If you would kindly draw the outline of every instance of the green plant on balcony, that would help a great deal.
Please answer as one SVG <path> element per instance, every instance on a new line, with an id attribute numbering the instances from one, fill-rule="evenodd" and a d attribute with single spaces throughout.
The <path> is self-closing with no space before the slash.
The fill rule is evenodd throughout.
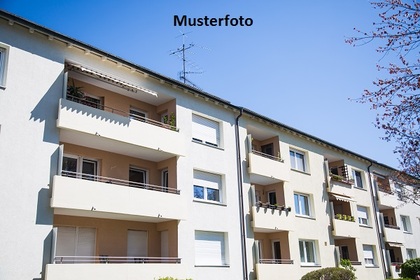
<path id="1" fill-rule="evenodd" d="M 184 280 L 184 279 L 177 278 L 166 276 L 168 277 L 160 277 L 156 280 Z M 185 280 L 192 280 L 192 278 L 186 278 Z"/>
<path id="2" fill-rule="evenodd" d="M 82 87 L 76 86 L 74 82 L 74 80 L 72 80 L 72 84 L 67 86 L 67 96 L 71 98 L 72 97 L 78 99 L 84 98 L 85 96 L 85 95 L 82 89 L 84 88 Z"/>
<path id="3" fill-rule="evenodd" d="M 335 218 L 341 220 L 343 219 L 343 215 L 341 214 L 337 214 L 336 213 Z"/>
<path id="4" fill-rule="evenodd" d="M 165 115 L 163 118 L 163 123 L 169 125 L 171 130 L 176 130 L 176 117 L 174 113 L 173 112 L 168 115 Z"/>
<path id="5" fill-rule="evenodd" d="M 344 177 L 336 174 L 330 173 L 331 180 L 340 182 L 344 181 Z"/>
<path id="6" fill-rule="evenodd" d="M 278 205 L 277 207 L 277 204 L 271 204 L 270 203 L 269 208 L 273 210 L 277 209 Z"/>

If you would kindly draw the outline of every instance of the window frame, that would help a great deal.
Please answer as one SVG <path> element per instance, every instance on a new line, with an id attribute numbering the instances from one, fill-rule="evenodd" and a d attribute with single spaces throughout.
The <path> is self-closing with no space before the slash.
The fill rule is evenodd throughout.
<path id="1" fill-rule="evenodd" d="M 317 244 L 316 240 L 299 239 L 299 249 L 300 261 L 301 265 L 310 266 L 317 266 L 318 264 L 317 248 Z M 313 250 L 312 251 L 313 257 L 313 261 L 308 261 L 308 248 Z M 310 244 L 310 247 L 308 247 L 308 244 Z M 302 254 L 303 251 L 303 256 Z"/>
<path id="2" fill-rule="evenodd" d="M 130 106 L 129 113 L 129 118 L 134 120 L 142 122 L 146 122 L 146 121 L 148 117 L 148 113 L 135 107 Z M 141 116 L 142 115 L 144 116 Z"/>
<path id="3" fill-rule="evenodd" d="M 411 221 L 409 216 L 405 215 L 400 215 L 400 218 L 404 234 L 405 233 L 412 233 Z"/>
<path id="4" fill-rule="evenodd" d="M 417 254 L 416 249 L 408 248 L 406 248 L 406 250 L 407 260 L 408 260 L 412 259 L 417 258 Z"/>
<path id="5" fill-rule="evenodd" d="M 223 176 L 219 174 L 200 170 L 193 170 L 193 200 L 196 201 L 212 203 L 217 204 L 224 204 L 224 193 Z M 218 200 L 209 199 L 209 190 L 217 191 Z M 202 188 L 203 197 L 196 196 L 196 189 Z M 211 187 L 217 183 L 218 188 Z"/>
<path id="6" fill-rule="evenodd" d="M 138 188 L 147 185 L 148 183 L 149 178 L 148 177 L 148 170 L 143 168 L 138 167 L 133 165 L 130 165 L 129 168 L 129 179 L 128 179 L 130 188 L 131 187 L 136 187 Z M 143 173 L 144 181 L 145 182 L 140 182 L 131 180 L 130 172 L 132 172 L 132 171 L 136 172 Z M 133 184 L 134 183 L 136 184 Z"/>
<path id="7" fill-rule="evenodd" d="M 294 201 L 295 215 L 299 217 L 306 217 L 313 218 L 314 216 L 313 210 L 312 207 L 311 196 L 308 194 L 298 193 L 294 193 Z M 300 197 L 302 197 L 306 198 L 307 204 L 307 210 L 308 214 L 302 214 L 301 212 L 302 208 L 302 204 L 299 202 L 301 202 Z M 296 197 L 298 197 L 298 200 L 296 200 Z M 298 205 L 295 203 L 298 202 Z"/>
<path id="8" fill-rule="evenodd" d="M 4 89 L 6 88 L 6 84 L 8 64 L 9 54 L 10 50 L 9 46 L 0 43 L 0 89 Z"/>
<path id="9" fill-rule="evenodd" d="M 376 262 L 374 246 L 372 245 L 367 244 L 363 244 L 363 256 L 366 268 L 367 267 L 375 267 L 377 266 Z M 368 255 L 368 258 L 366 257 L 367 255 L 366 253 L 371 253 L 372 257 L 370 259 Z M 366 261 L 367 260 L 371 260 L 371 263 Z"/>
<path id="10" fill-rule="evenodd" d="M 364 172 L 360 170 L 354 169 L 352 169 L 352 174 L 354 182 L 354 187 L 360 189 L 365 189 L 364 185 L 364 180 L 363 176 Z M 361 186 L 360 187 L 357 178 L 358 176 L 356 175 L 357 173 L 360 174 L 360 182 Z"/>
<path id="11" fill-rule="evenodd" d="M 290 148 L 289 151 L 290 163 L 291 169 L 297 171 L 305 173 L 309 173 L 308 162 L 307 157 L 307 153 L 303 151 L 292 148 Z M 296 160 L 297 159 L 296 154 L 301 155 L 302 155 L 302 169 L 300 169 Z"/>
<path id="12" fill-rule="evenodd" d="M 73 177 L 72 174 L 67 176 L 68 177 L 83 179 L 96 181 L 97 180 L 97 176 L 100 176 L 100 161 L 97 159 L 88 157 L 72 155 L 73 154 L 64 154 L 63 157 L 63 162 L 65 157 L 66 158 L 76 159 L 76 173 Z M 83 164 L 85 161 L 88 162 L 94 162 L 95 164 L 95 174 L 87 174 L 86 172 L 86 176 L 84 175 L 83 170 Z M 62 165 L 62 172 L 68 171 L 69 170 L 64 170 Z M 90 176 L 93 176 L 93 179 L 89 179 Z"/>
<path id="13" fill-rule="evenodd" d="M 370 208 L 361 205 L 357 205 L 357 215 L 359 225 L 364 226 L 370 226 L 369 209 Z M 363 212 L 366 214 L 366 218 L 360 217 L 361 216 L 360 213 Z M 361 220 L 366 220 L 366 223 L 361 222 Z M 365 213 L 364 211 L 360 211 L 360 209 L 365 210 Z"/>
<path id="14" fill-rule="evenodd" d="M 195 266 L 203 266 L 220 267 L 224 267 L 229 266 L 228 243 L 227 233 L 225 232 L 203 231 L 199 230 L 195 230 L 194 237 L 194 242 Z M 203 253 L 205 253 L 207 260 L 203 260 Z M 219 248 L 213 246 L 221 244 Z M 219 255 L 216 257 L 215 251 Z M 203 251 L 200 251 L 197 249 L 202 249 Z M 214 255 L 209 257 L 212 253 Z M 216 244 L 217 241 L 220 244 Z M 207 248 L 204 247 L 207 246 Z"/>
<path id="15" fill-rule="evenodd" d="M 192 142 L 199 143 L 211 147 L 218 148 L 222 148 L 221 126 L 221 122 L 212 118 L 195 113 L 192 113 L 192 131 L 191 129 L 192 137 Z M 210 134 L 215 134 L 215 139 L 214 139 L 210 139 L 214 137 L 209 137 L 205 135 L 207 133 L 203 133 L 203 130 L 212 130 Z M 213 140 L 215 140 L 216 143 L 213 143 Z"/>

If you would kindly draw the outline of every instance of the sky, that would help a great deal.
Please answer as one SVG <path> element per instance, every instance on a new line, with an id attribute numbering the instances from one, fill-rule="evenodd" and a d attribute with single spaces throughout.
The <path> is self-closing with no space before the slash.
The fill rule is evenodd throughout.
<path id="1" fill-rule="evenodd" d="M 352 29 L 371 30 L 373 22 L 379 22 L 378 13 L 367 0 L 324 0 L 320 1 L 306 0 L 295 1 L 273 0 L 112 0 L 0 0 L 1 9 L 125 59 L 171 78 L 178 79 L 182 66 L 182 60 L 172 53 L 182 46 L 183 38 L 186 45 L 193 44 L 192 48 L 187 51 L 188 71 L 199 73 L 186 76 L 200 89 L 304 132 L 392 167 L 398 168 L 397 156 L 393 153 L 394 144 L 381 139 L 384 133 L 373 126 L 377 112 L 370 110 L 369 104 L 361 104 L 353 101 L 362 95 L 364 89 L 374 89 L 372 82 L 386 73 L 378 72 L 376 65 L 383 62 L 382 56 L 375 51 L 375 42 L 362 46 L 354 47 L 345 43 L 345 39 L 358 34 Z M 228 13 L 231 18 L 252 18 L 253 26 L 174 26 L 174 16 L 194 18 L 224 18 Z"/>

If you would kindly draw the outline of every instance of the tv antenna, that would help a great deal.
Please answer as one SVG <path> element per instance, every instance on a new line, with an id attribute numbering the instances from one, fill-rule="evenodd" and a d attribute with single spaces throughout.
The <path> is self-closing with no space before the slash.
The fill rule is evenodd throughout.
<path id="1" fill-rule="evenodd" d="M 170 52 L 170 55 L 175 55 L 182 60 L 182 71 L 178 72 L 179 78 L 185 84 L 189 84 L 194 87 L 200 89 L 200 88 L 187 78 L 187 75 L 194 74 L 202 74 L 203 72 L 195 63 L 187 59 L 186 56 L 187 51 L 190 50 L 195 47 L 195 44 L 193 43 L 186 45 L 185 40 L 186 42 L 187 34 L 192 33 L 190 32 L 184 33 L 186 32 L 180 31 L 181 35 L 180 35 L 175 38 L 178 38 L 182 36 L 182 46 L 173 51 Z M 197 71 L 191 71 L 187 70 L 187 65 L 188 67 L 197 69 Z"/>

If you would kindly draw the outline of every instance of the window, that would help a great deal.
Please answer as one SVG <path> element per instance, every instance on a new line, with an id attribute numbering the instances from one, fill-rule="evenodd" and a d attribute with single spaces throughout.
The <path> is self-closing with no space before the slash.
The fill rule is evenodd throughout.
<path id="1" fill-rule="evenodd" d="M 368 266 L 375 266 L 375 262 L 373 246 L 371 245 L 363 245 L 363 250 L 365 265 Z"/>
<path id="2" fill-rule="evenodd" d="M 276 196 L 276 192 L 275 192 L 271 191 L 273 192 L 268 192 L 268 200 L 269 204 L 274 205 L 278 204 L 277 203 Z"/>
<path id="3" fill-rule="evenodd" d="M 295 210 L 297 215 L 307 216 L 311 216 L 310 205 L 309 196 L 301 194 L 294 194 Z"/>
<path id="4" fill-rule="evenodd" d="M 0 88 L 5 88 L 6 80 L 6 76 L 7 58 L 7 52 L 6 48 L 0 46 Z"/>
<path id="5" fill-rule="evenodd" d="M 400 184 L 396 183 L 395 184 L 395 191 L 399 200 L 402 200 L 403 198 L 403 193 L 402 186 Z"/>
<path id="6" fill-rule="evenodd" d="M 355 170 L 353 170 L 353 177 L 355 185 L 355 187 L 359 188 L 363 188 L 363 184 L 362 175 L 361 171 Z"/>
<path id="7" fill-rule="evenodd" d="M 147 115 L 146 113 L 140 110 L 131 107 L 130 110 L 130 118 L 136 120 L 140 121 L 145 122 Z"/>
<path id="8" fill-rule="evenodd" d="M 406 249 L 407 253 L 407 259 L 412 259 L 417 258 L 416 250 L 414 249 Z"/>
<path id="9" fill-rule="evenodd" d="M 269 143 L 271 144 L 262 145 L 261 148 L 261 152 L 266 155 L 269 155 L 274 156 L 274 152 L 273 143 Z"/>
<path id="10" fill-rule="evenodd" d="M 383 176 L 378 174 L 374 174 L 374 183 L 377 190 L 385 192 L 391 192 L 391 190 L 388 177 Z"/>
<path id="11" fill-rule="evenodd" d="M 193 182 L 194 186 L 194 198 L 204 200 L 218 202 L 222 202 L 222 191 L 221 193 L 222 187 L 221 176 L 219 175 L 201 171 L 194 170 L 194 178 Z"/>
<path id="12" fill-rule="evenodd" d="M 357 206 L 358 217 L 358 221 L 360 225 L 364 225 L 369 226 L 368 211 L 369 210 L 365 207 L 361 206 Z"/>
<path id="13" fill-rule="evenodd" d="M 62 175 L 69 177 L 77 178 L 81 177 L 82 179 L 89 180 L 96 180 L 96 176 L 98 175 L 98 161 L 96 160 L 75 156 L 67 155 L 63 157 L 62 171 Z"/>
<path id="14" fill-rule="evenodd" d="M 195 264 L 199 265 L 220 266 L 227 265 L 225 238 L 225 234 L 220 232 L 195 231 Z"/>
<path id="15" fill-rule="evenodd" d="M 348 246 L 340 246 L 339 248 L 340 254 L 340 258 L 343 259 L 350 259 Z"/>
<path id="16" fill-rule="evenodd" d="M 404 232 L 409 233 L 411 233 L 412 232 L 410 218 L 409 220 L 409 216 L 405 216 L 401 215 L 401 221 L 403 228 Z"/>
<path id="17" fill-rule="evenodd" d="M 299 240 L 300 259 L 302 264 L 306 264 L 315 265 L 316 263 L 316 250 L 315 241 L 307 240 Z"/>
<path id="18" fill-rule="evenodd" d="M 56 253 L 57 256 L 95 256 L 95 241 L 96 231 L 94 228 L 76 227 L 57 227 Z"/>
<path id="19" fill-rule="evenodd" d="M 147 171 L 136 167 L 130 166 L 129 171 L 129 183 L 130 187 L 143 187 L 147 182 Z"/>
<path id="20" fill-rule="evenodd" d="M 290 154 L 291 168 L 297 170 L 301 171 L 306 172 L 305 159 L 305 157 L 304 153 L 292 150 L 290 150 Z"/>
<path id="21" fill-rule="evenodd" d="M 192 117 L 192 138 L 194 141 L 216 147 L 220 147 L 220 134 L 219 123 L 215 121 L 193 114 Z"/>

